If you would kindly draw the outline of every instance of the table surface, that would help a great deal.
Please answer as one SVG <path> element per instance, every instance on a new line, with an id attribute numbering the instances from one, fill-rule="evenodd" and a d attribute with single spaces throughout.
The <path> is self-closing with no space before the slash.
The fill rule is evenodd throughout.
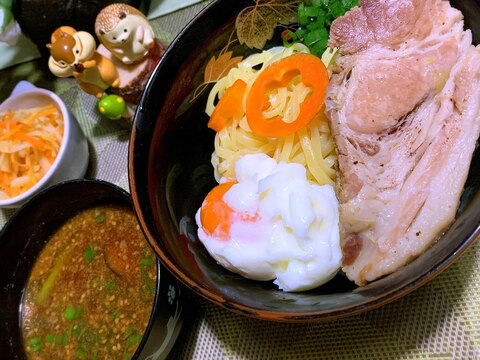
<path id="1" fill-rule="evenodd" d="M 428 284 L 401 299 L 369 312 L 339 320 L 316 324 L 286 324 L 261 321 L 236 315 L 208 302 L 185 289 L 192 308 L 185 322 L 180 335 L 168 359 L 437 359 L 480 359 L 480 274 L 479 269 L 480 243 L 476 242 L 459 260 Z M 76 117 L 89 140 L 91 158 L 86 177 L 110 181 L 128 190 L 127 160 L 130 131 L 99 117 L 95 109 L 96 99 L 80 90 L 73 79 L 54 78 L 49 72 L 44 60 L 39 59 L 0 71 L 0 102 L 8 95 L 19 80 L 27 80 L 38 86 L 48 88 L 59 94 Z M 157 35 L 166 44 L 170 43 L 178 33 L 209 1 L 203 1 L 197 4 L 155 19 L 151 21 Z M 0 210 L 0 227 L 12 214 L 13 210 Z"/>

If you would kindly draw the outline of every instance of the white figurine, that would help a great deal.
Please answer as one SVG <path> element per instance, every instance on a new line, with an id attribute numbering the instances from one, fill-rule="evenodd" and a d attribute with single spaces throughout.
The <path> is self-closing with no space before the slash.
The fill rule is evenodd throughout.
<path id="1" fill-rule="evenodd" d="M 153 29 L 145 15 L 135 8 L 129 5 L 121 3 L 114 3 L 102 9 L 97 16 L 95 24 L 95 33 L 102 44 L 117 58 L 125 64 L 130 64 L 144 59 L 147 55 L 150 49 L 154 46 L 155 40 Z"/>

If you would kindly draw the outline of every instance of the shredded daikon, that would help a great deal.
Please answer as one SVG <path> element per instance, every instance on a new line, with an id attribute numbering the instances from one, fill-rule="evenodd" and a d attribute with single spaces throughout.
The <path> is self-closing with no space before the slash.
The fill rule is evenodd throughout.
<path id="1" fill-rule="evenodd" d="M 62 115 L 57 108 L 52 105 L 14 111 L 8 110 L 0 114 L 0 198 L 4 199 L 17 196 L 31 188 L 42 178 L 52 165 L 59 151 L 63 135 L 64 124 Z"/>

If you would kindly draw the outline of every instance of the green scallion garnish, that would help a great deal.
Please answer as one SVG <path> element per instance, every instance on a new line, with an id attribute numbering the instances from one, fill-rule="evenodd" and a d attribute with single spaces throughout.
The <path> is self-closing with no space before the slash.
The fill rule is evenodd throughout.
<path id="1" fill-rule="evenodd" d="M 84 252 L 84 257 L 87 263 L 91 263 L 93 260 L 95 256 L 95 250 L 92 245 L 89 245 L 85 251 Z"/>
<path id="2" fill-rule="evenodd" d="M 80 318 L 83 312 L 82 307 L 71 306 L 67 306 L 65 312 L 65 318 L 68 320 L 75 320 Z"/>
<path id="3" fill-rule="evenodd" d="M 105 220 L 105 214 L 106 213 L 102 212 L 95 216 L 96 223 L 97 222 L 99 224 L 103 223 Z"/>
<path id="4" fill-rule="evenodd" d="M 290 46 L 296 42 L 304 43 L 314 55 L 321 56 L 327 48 L 330 26 L 335 19 L 343 15 L 354 6 L 358 5 L 358 0 L 309 0 L 299 4 L 297 10 L 299 27 L 294 31 L 288 30 L 283 32 L 282 35 L 283 42 L 286 47 Z"/>
<path id="5" fill-rule="evenodd" d="M 140 261 L 140 265 L 149 266 L 154 264 L 154 260 L 152 258 L 146 257 L 148 258 L 142 258 Z"/>
<path id="6" fill-rule="evenodd" d="M 40 337 L 34 336 L 36 337 L 29 338 L 27 342 L 28 346 L 32 352 L 37 352 L 41 350 L 42 348 L 42 341 Z"/>

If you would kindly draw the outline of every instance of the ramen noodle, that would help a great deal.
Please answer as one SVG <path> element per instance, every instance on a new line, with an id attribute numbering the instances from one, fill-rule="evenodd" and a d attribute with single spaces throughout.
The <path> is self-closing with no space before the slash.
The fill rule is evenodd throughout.
<path id="1" fill-rule="evenodd" d="M 252 132 L 245 116 L 238 120 L 234 120 L 217 133 L 215 137 L 215 148 L 211 158 L 217 181 L 222 177 L 234 178 L 234 164 L 243 155 L 255 153 L 264 153 L 278 161 L 301 163 L 307 170 L 307 178 L 317 184 L 334 184 L 335 174 L 335 166 L 337 158 L 334 142 L 331 135 L 327 119 L 321 110 L 309 124 L 293 134 L 279 137 L 262 136 Z M 239 79 L 247 84 L 247 93 L 261 71 L 274 62 L 297 53 L 309 53 L 308 48 L 301 44 L 295 44 L 290 47 L 276 47 L 251 55 L 238 64 L 238 67 L 231 69 L 227 75 L 216 83 L 209 94 L 206 107 L 206 113 L 211 116 L 215 108 L 215 100 L 220 97 Z M 294 109 L 286 118 L 294 118 L 298 112 L 299 105 L 305 98 L 309 90 L 301 83 L 288 95 L 279 93 L 276 98 L 279 103 L 274 105 L 268 116 L 272 116 L 286 108 Z M 243 104 L 245 108 L 245 99 Z"/>

